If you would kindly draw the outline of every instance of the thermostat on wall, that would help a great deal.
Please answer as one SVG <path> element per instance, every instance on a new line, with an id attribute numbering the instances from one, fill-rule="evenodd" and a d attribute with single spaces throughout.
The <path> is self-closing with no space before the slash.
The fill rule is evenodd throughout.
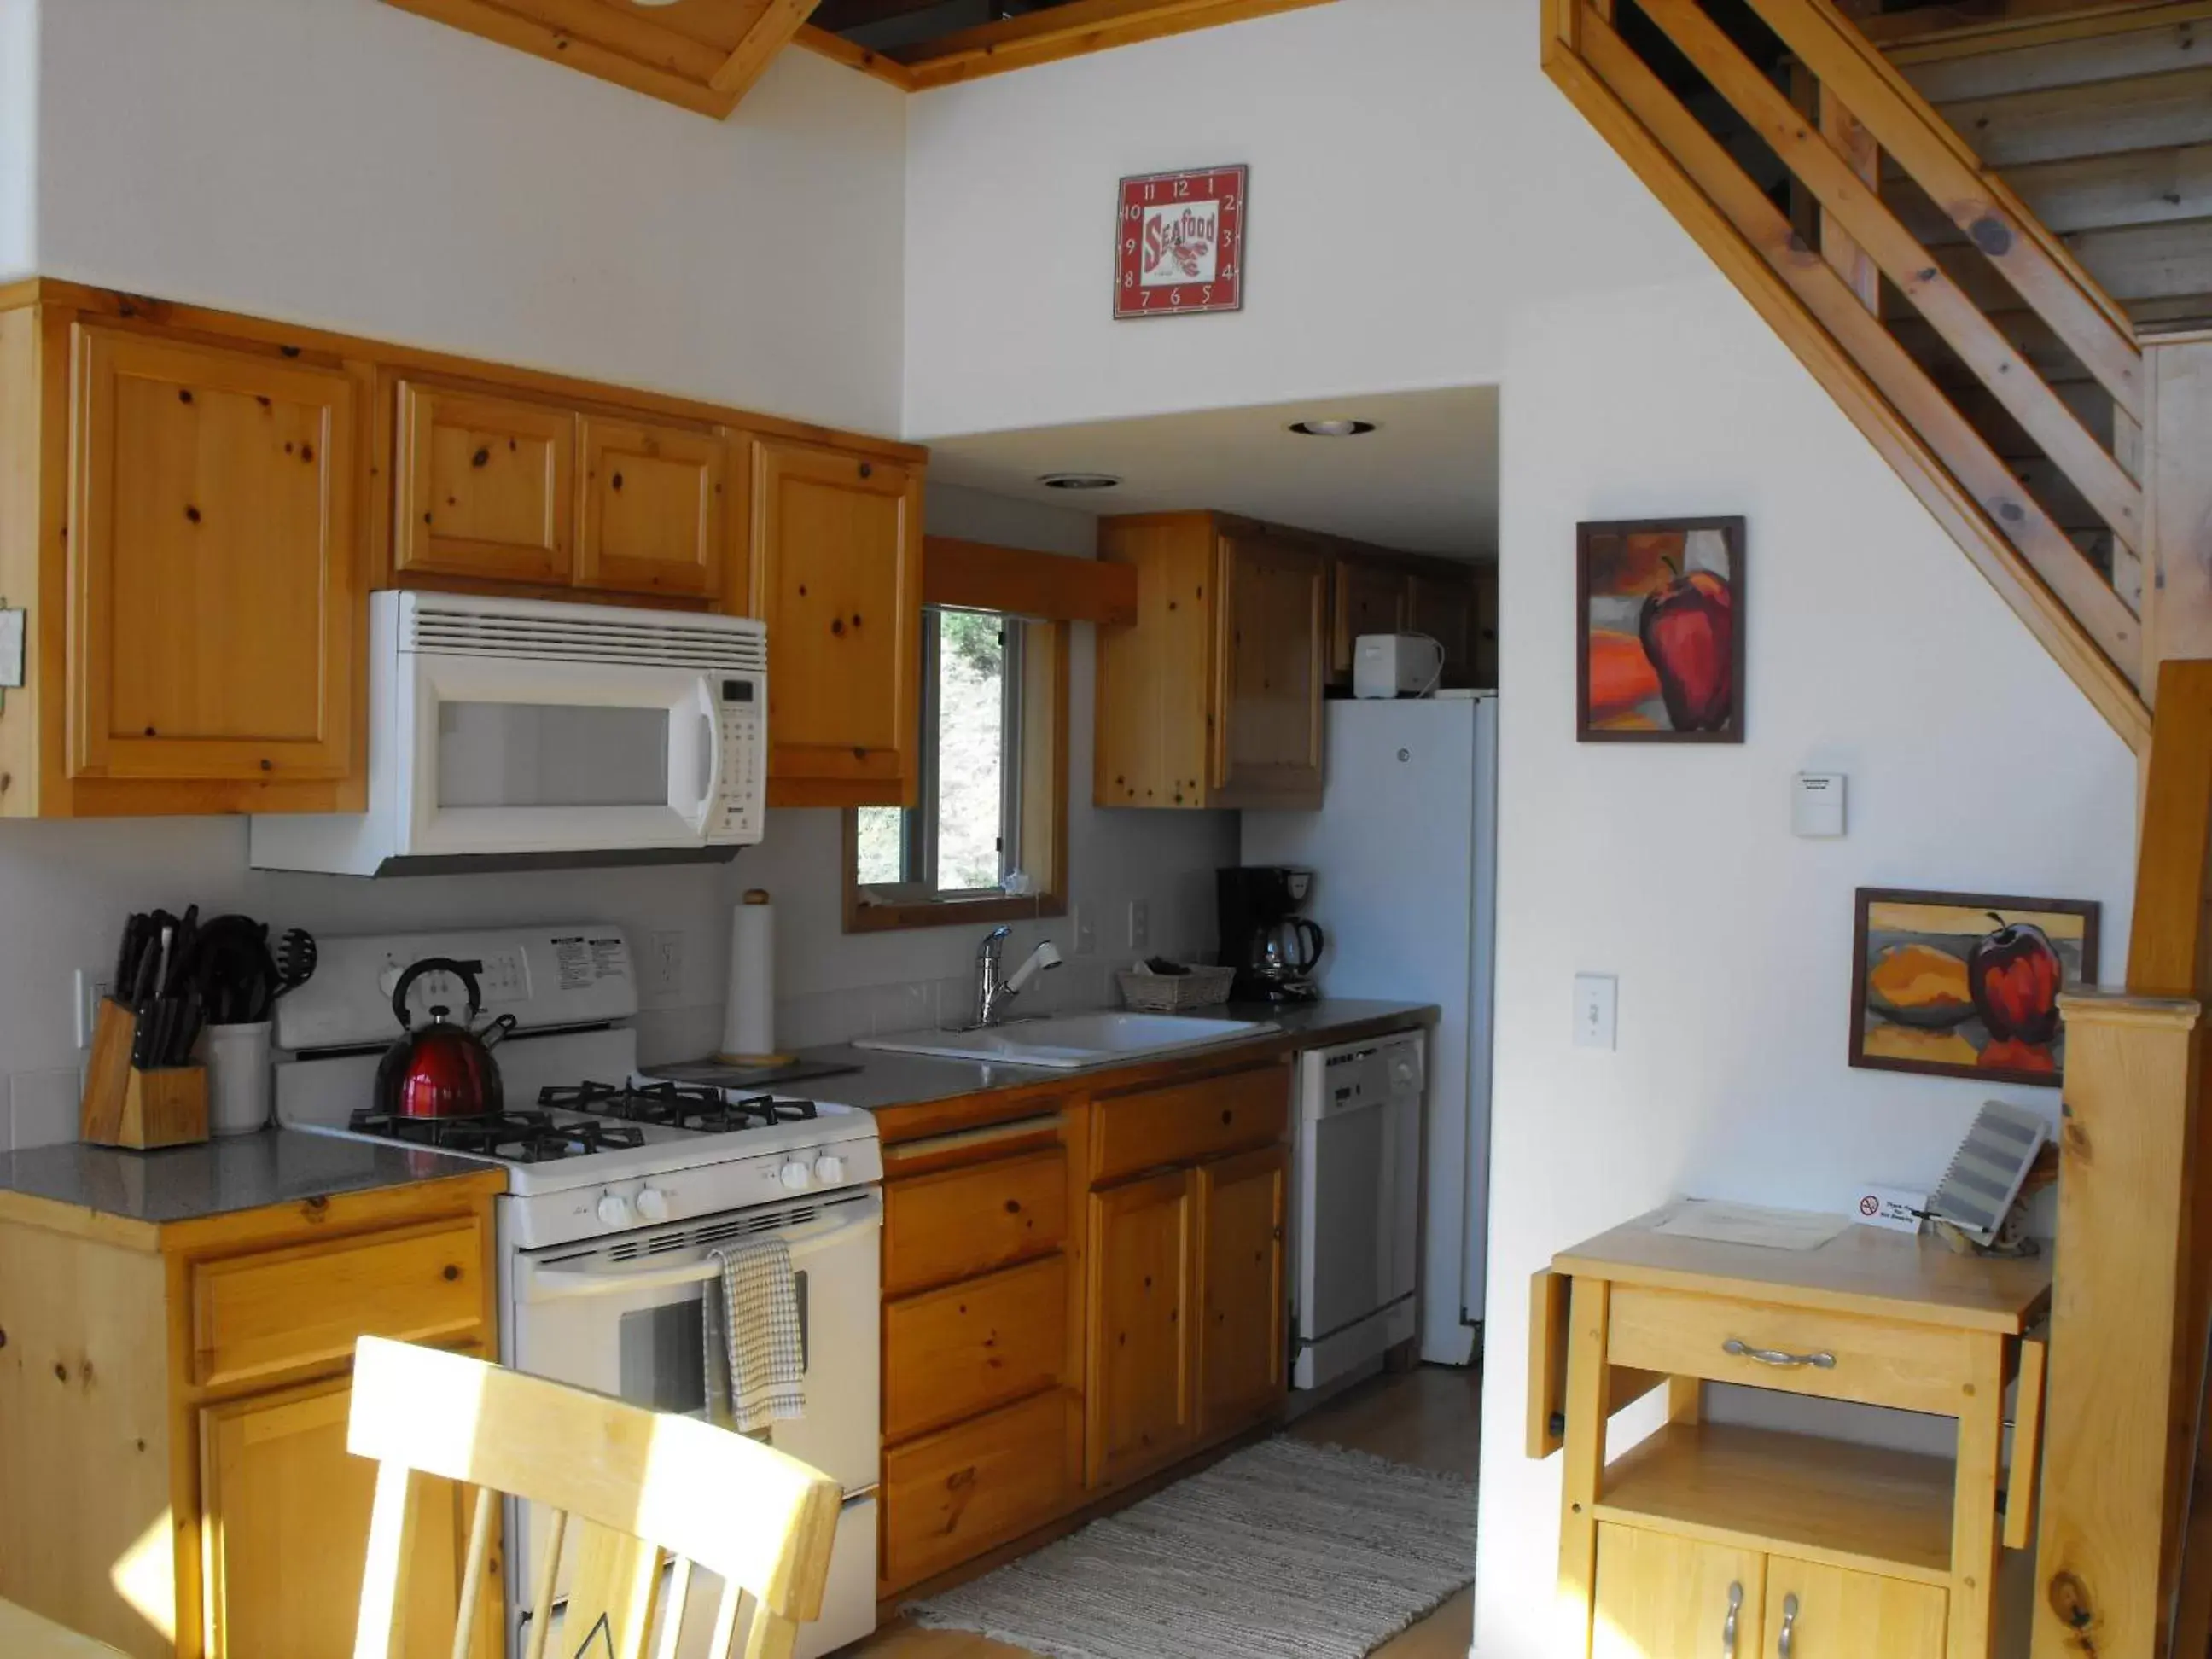
<path id="1" fill-rule="evenodd" d="M 1795 836 L 1809 838 L 1833 838 L 1845 835 L 1845 774 L 1802 772 L 1795 775 L 1792 791 L 1792 827 Z"/>

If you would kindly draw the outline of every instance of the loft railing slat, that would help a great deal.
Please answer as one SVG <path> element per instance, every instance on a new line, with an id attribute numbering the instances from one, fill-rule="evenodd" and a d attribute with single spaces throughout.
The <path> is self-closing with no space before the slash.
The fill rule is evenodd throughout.
<path id="1" fill-rule="evenodd" d="M 1584 61 L 1801 301 L 1895 410 L 1907 428 L 1962 486 L 1984 517 L 2014 547 L 2044 587 L 2044 597 L 2083 631 L 2131 691 L 2140 659 L 2140 626 L 2100 574 L 1876 318 L 1869 313 L 1824 258 L 1798 243 L 1785 218 L 1754 182 L 1612 28 L 1585 6 L 1577 25 Z M 2094 665 L 2080 665 L 2094 678 Z"/>
<path id="2" fill-rule="evenodd" d="M 1969 146 L 1856 29 L 1823 0 L 1749 0 L 1753 9 L 1821 82 L 1841 97 L 1880 145 L 1976 242 L 2024 300 L 2038 311 L 2129 413 L 2142 413 L 2141 356 L 2124 314 L 2006 185 L 1982 165 Z"/>
<path id="3" fill-rule="evenodd" d="M 1913 303 L 2046 454 L 2057 464 L 2119 539 L 2133 548 L 2142 544 L 2142 492 L 1913 235 L 1905 229 L 1848 161 L 1730 40 L 1695 0 L 1642 0 L 1644 11 L 1671 40 Z"/>

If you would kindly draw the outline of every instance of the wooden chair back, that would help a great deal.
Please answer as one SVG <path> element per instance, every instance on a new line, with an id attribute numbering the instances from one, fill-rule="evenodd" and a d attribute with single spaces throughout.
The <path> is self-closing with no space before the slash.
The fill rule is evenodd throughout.
<path id="1" fill-rule="evenodd" d="M 506 1493 L 550 1510 L 535 1585 L 525 1659 L 542 1659 L 547 1650 L 557 1566 L 565 1541 L 572 1565 L 558 1658 L 674 1659 L 693 1567 L 716 1572 L 725 1582 L 708 1650 L 719 1659 L 736 1655 L 741 1614 L 750 1607 L 744 1659 L 787 1659 L 799 1624 L 819 1615 L 842 1492 L 836 1480 L 772 1448 L 696 1419 L 656 1412 L 454 1354 L 370 1337 L 357 1345 L 348 1449 L 380 1463 L 354 1659 L 399 1659 L 406 1650 L 407 1577 L 414 1561 L 415 1486 L 429 1475 L 477 1488 L 451 1655 L 467 1659 L 479 1618 L 497 1497 Z M 671 1567 L 665 1600 L 659 1595 L 664 1567 Z"/>

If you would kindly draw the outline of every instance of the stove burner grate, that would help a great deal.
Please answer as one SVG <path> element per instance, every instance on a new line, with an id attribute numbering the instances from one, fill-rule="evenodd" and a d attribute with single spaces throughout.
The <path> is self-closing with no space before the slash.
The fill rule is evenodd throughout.
<path id="1" fill-rule="evenodd" d="M 586 1081 L 574 1086 L 549 1086 L 540 1091 L 540 1108 L 569 1109 L 604 1117 L 702 1133 L 731 1133 L 780 1123 L 811 1120 L 817 1115 L 814 1103 L 761 1095 L 732 1100 L 714 1088 L 668 1081 L 626 1085 Z"/>
<path id="2" fill-rule="evenodd" d="M 363 1110 L 355 1112 L 349 1121 L 350 1130 L 418 1146 L 520 1163 L 536 1163 L 642 1146 L 644 1133 L 634 1125 L 609 1122 L 557 1122 L 544 1111 L 518 1110 L 464 1117 L 421 1118 Z"/>

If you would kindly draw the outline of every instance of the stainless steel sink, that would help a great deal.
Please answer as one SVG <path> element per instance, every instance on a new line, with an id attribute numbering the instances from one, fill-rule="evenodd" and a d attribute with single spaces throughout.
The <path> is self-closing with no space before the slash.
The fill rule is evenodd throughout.
<path id="1" fill-rule="evenodd" d="M 1276 1021 L 1250 1021 L 1121 1012 L 1105 1012 L 1044 1018 L 964 1031 L 916 1030 L 858 1039 L 853 1045 L 864 1049 L 991 1063 L 1072 1070 L 1133 1059 L 1169 1054 L 1260 1035 L 1279 1029 Z"/>

